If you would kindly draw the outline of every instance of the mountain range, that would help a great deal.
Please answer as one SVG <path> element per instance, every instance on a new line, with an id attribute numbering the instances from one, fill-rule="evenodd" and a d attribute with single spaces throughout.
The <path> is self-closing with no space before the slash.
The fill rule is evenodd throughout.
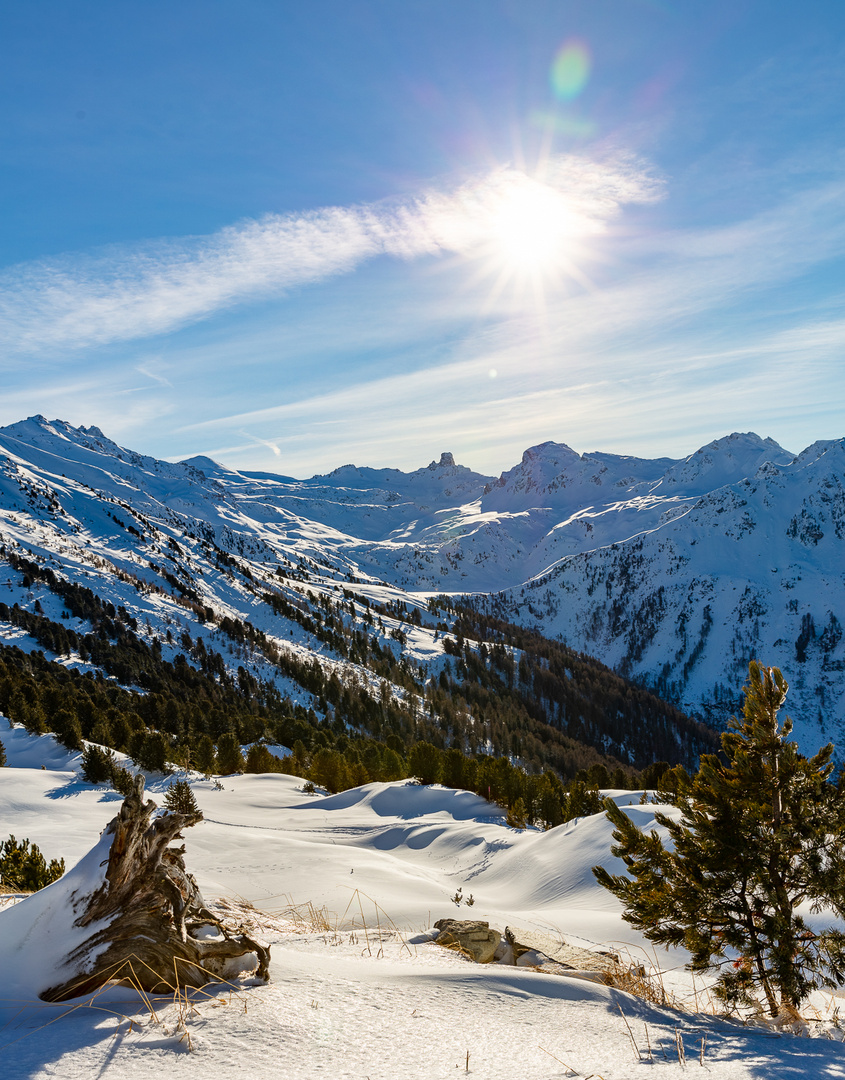
<path id="1" fill-rule="evenodd" d="M 307 641 L 266 602 L 266 580 L 293 584 L 303 606 L 326 594 L 359 604 L 393 605 L 395 648 L 433 672 L 447 662 L 442 636 L 448 624 L 421 625 L 407 613 L 426 609 L 446 615 L 445 595 L 484 616 L 525 626 L 599 660 L 719 729 L 738 708 L 749 659 L 780 667 L 791 685 L 787 703 L 801 747 L 809 751 L 831 738 L 845 744 L 845 644 L 842 640 L 845 440 L 818 441 L 798 455 L 752 433 L 721 437 L 682 459 L 648 459 L 604 453 L 579 454 L 562 443 L 547 442 L 527 449 L 519 463 L 496 478 L 457 464 L 449 452 L 414 472 L 347 465 L 305 480 L 263 472 L 237 472 L 202 456 L 173 464 L 121 448 L 97 429 L 36 416 L 0 429 L 0 544 L 91 589 L 151 629 L 196 629 L 208 611 L 244 621 L 302 651 L 333 663 L 331 644 Z M 0 588 L 0 600 L 33 606 L 11 576 Z"/>

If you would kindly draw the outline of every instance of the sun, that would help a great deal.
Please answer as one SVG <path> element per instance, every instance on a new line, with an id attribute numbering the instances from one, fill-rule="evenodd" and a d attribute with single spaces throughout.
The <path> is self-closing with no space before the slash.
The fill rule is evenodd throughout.
<path id="1" fill-rule="evenodd" d="M 508 294 L 518 302 L 545 305 L 553 293 L 568 283 L 590 286 L 582 266 L 589 258 L 589 237 L 601 227 L 582 199 L 573 198 L 567 191 L 513 169 L 507 169 L 491 178 L 473 195 L 471 218 L 474 241 L 469 252 L 476 266 L 476 279 L 492 279 L 488 300 L 491 306 Z"/>
<path id="2" fill-rule="evenodd" d="M 502 166 L 482 177 L 467 182 L 450 196 L 428 195 L 425 200 L 426 240 L 435 251 L 454 253 L 450 265 L 460 264 L 465 270 L 465 289 L 483 294 L 485 311 L 501 305 L 545 309 L 558 297 L 575 289 L 594 289 L 585 267 L 603 257 L 596 238 L 605 231 L 605 220 L 614 206 L 601 183 L 591 183 L 580 161 L 542 162 L 533 175 L 512 166 Z"/>
<path id="3" fill-rule="evenodd" d="M 552 270 L 567 259 L 567 246 L 581 233 L 577 217 L 567 205 L 563 197 L 542 185 L 529 182 L 514 186 L 504 194 L 498 206 L 491 209 L 490 238 L 491 255 L 506 267 L 511 266 L 515 272 L 542 273 Z"/>

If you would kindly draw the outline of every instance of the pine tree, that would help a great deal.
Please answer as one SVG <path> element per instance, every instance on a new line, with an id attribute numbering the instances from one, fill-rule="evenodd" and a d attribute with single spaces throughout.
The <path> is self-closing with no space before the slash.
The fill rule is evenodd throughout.
<path id="1" fill-rule="evenodd" d="M 405 776 L 405 770 L 403 761 L 399 754 L 393 749 L 386 747 L 382 753 L 379 779 L 388 782 L 394 781 L 400 779 Z"/>
<path id="2" fill-rule="evenodd" d="M 576 779 L 571 782 L 567 795 L 564 810 L 566 820 L 571 820 L 577 817 L 584 817 L 599 813 L 604 809 L 604 802 L 597 787 L 588 785 L 582 781 Z"/>
<path id="3" fill-rule="evenodd" d="M 717 993 L 730 1008 L 757 1006 L 760 994 L 771 1017 L 795 1010 L 814 988 L 839 984 L 845 977 L 845 933 L 833 928 L 816 933 L 797 911 L 801 903 L 829 906 L 839 917 L 845 917 L 845 800 L 831 783 L 831 744 L 807 760 L 789 740 L 790 719 L 779 728 L 777 714 L 788 689 L 780 670 L 751 662 L 742 722 L 734 718 L 721 743 L 725 760 L 704 754 L 698 775 L 681 783 L 672 800 L 680 815 L 655 814 L 655 822 L 666 830 L 673 847 L 668 849 L 655 831 L 645 834 L 609 799 L 604 806 L 615 827 L 613 854 L 623 857 L 630 876 L 612 875 L 600 867 L 593 868 L 598 881 L 625 902 L 624 918 L 656 943 L 687 948 L 693 972 L 719 967 Z"/>
<path id="4" fill-rule="evenodd" d="M 114 758 L 110 776 L 110 782 L 115 791 L 124 796 L 124 798 L 128 797 L 134 789 L 135 782 L 133 774 L 129 770 L 124 767 L 118 766 Z"/>
<path id="5" fill-rule="evenodd" d="M 524 802 L 522 798 L 518 797 L 514 805 L 509 808 L 506 819 L 506 823 L 509 827 L 520 830 L 524 830 L 528 825 L 527 814 Z"/>
<path id="6" fill-rule="evenodd" d="M 61 877 L 65 869 L 64 859 L 52 860 L 48 865 L 38 846 L 25 839 L 18 843 L 14 836 L 10 835 L 7 841 L 0 842 L 0 886 L 5 889 L 11 889 L 23 891 L 37 891 Z"/>
<path id="7" fill-rule="evenodd" d="M 221 775 L 229 775 L 243 772 L 245 768 L 245 762 L 236 737 L 233 733 L 224 733 L 219 739 L 217 747 L 217 757 L 218 767 Z"/>
<path id="8" fill-rule="evenodd" d="M 152 731 L 146 733 L 140 741 L 134 755 L 136 765 L 141 769 L 148 772 L 166 773 L 170 771 L 167 764 L 167 760 L 171 749 L 169 744 L 163 733 L 158 731 Z"/>
<path id="9" fill-rule="evenodd" d="M 442 753 L 437 747 L 426 741 L 421 741 L 413 744 L 408 757 L 408 766 L 409 774 L 419 779 L 421 783 L 426 785 L 439 783 L 442 773 Z"/>
<path id="10" fill-rule="evenodd" d="M 212 775 L 215 771 L 217 763 L 214 745 L 210 735 L 204 734 L 199 739 L 192 755 L 194 767 L 207 777 Z"/>
<path id="11" fill-rule="evenodd" d="M 75 714 L 65 708 L 61 708 L 52 716 L 51 727 L 58 741 L 67 749 L 73 751 L 79 751 L 84 749 L 81 726 Z"/>
<path id="12" fill-rule="evenodd" d="M 0 743 L 0 767 L 3 767 L 7 765 L 7 758 L 5 748 L 1 740 Z"/>
<path id="13" fill-rule="evenodd" d="M 245 772 L 249 773 L 258 774 L 277 772 L 278 761 L 263 743 L 254 743 L 249 749 L 246 757 Z"/>
<path id="14" fill-rule="evenodd" d="M 553 773 L 546 771 L 540 779 L 537 794 L 537 815 L 547 830 L 555 827 L 564 821 L 563 805 L 566 795 L 559 777 Z"/>
<path id="15" fill-rule="evenodd" d="M 81 771 L 83 779 L 87 782 L 93 784 L 103 783 L 111 779 L 114 761 L 113 756 L 96 744 L 88 743 L 84 748 L 81 758 Z"/>
<path id="16" fill-rule="evenodd" d="M 316 784 L 327 789 L 331 794 L 346 790 L 352 786 L 349 770 L 344 756 L 335 750 L 322 747 L 314 753 L 308 777 Z"/>
<path id="17" fill-rule="evenodd" d="M 167 809 L 176 813 L 191 815 L 201 814 L 192 789 L 186 780 L 180 779 L 173 782 L 168 789 L 165 795 L 164 803 Z"/>

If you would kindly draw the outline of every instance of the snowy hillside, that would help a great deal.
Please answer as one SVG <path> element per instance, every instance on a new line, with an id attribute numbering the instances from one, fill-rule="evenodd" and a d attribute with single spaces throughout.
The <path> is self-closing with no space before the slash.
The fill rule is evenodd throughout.
<path id="1" fill-rule="evenodd" d="M 0 543 L 90 585 L 154 629 L 173 619 L 197 637 L 196 607 L 248 621 L 262 632 L 278 634 L 280 614 L 263 599 L 270 587 L 304 592 L 424 610 L 433 595 L 472 594 L 480 610 L 538 629 L 642 682 L 685 710 L 721 727 L 738 705 L 749 659 L 780 665 L 791 685 L 788 705 L 799 739 L 808 749 L 830 738 L 845 742 L 845 651 L 840 624 L 845 598 L 840 564 L 845 516 L 845 441 L 819 442 L 795 457 L 769 439 L 737 434 L 716 440 L 682 460 L 648 460 L 602 453 L 579 455 L 561 443 L 545 443 L 527 450 L 519 464 L 495 480 L 456 464 L 449 453 L 412 473 L 347 465 L 312 479 L 235 472 L 204 458 L 173 465 L 125 450 L 94 429 L 36 417 L 0 430 Z M 444 658 L 436 624 L 413 626 L 401 618 L 382 622 L 384 643 L 437 670 Z M 284 637 L 305 656 L 316 648 L 332 663 L 332 650 L 309 639 L 296 622 L 282 626 Z M 10 577 L 7 603 L 33 604 Z"/>
<path id="2" fill-rule="evenodd" d="M 602 545 L 560 562 L 525 586 L 493 601 L 498 610 L 519 621 L 536 621 L 551 636 L 557 635 L 619 670 L 644 680 L 666 698 L 718 724 L 739 706 L 739 691 L 751 657 L 781 667 L 791 686 L 787 704 L 800 739 L 813 746 L 830 739 L 845 742 L 845 650 L 840 619 L 845 608 L 845 583 L 841 571 L 845 521 L 845 440 L 815 444 L 790 461 L 777 446 L 734 435 L 697 453 L 650 488 L 660 520 Z M 711 491 L 705 489 L 713 479 L 725 482 Z"/>
<path id="3" fill-rule="evenodd" d="M 235 1069 L 254 1078 L 368 1077 L 425 1080 L 467 1074 L 486 1080 L 553 1080 L 576 1075 L 625 1080 L 645 1068 L 662 1077 L 681 1077 L 691 1068 L 721 1079 L 837 1075 L 844 1061 L 839 1029 L 823 1024 L 835 1040 L 799 1038 L 722 1022 L 709 1014 L 706 987 L 690 983 L 678 954 L 661 954 L 659 980 L 686 1010 L 658 1007 L 611 987 L 557 973 L 536 953 L 527 957 L 547 970 L 498 964 L 479 966 L 431 942 L 433 922 L 443 917 L 469 917 L 591 950 L 629 948 L 638 961 L 658 959 L 620 918 L 618 901 L 595 884 L 590 866 L 618 867 L 609 852 L 610 828 L 602 814 L 546 831 L 508 829 L 498 808 L 464 791 L 404 784 L 372 784 L 333 796 L 303 794 L 298 778 L 278 776 L 224 777 L 220 789 L 201 779 L 191 784 L 207 820 L 185 832 L 186 860 L 208 902 L 234 904 L 233 916 L 249 920 L 272 948 L 270 984 L 199 993 L 188 1010 L 166 998 L 153 999 L 154 1015 L 130 989 L 112 989 L 85 1005 L 45 1006 L 36 993 L 54 977 L 60 951 L 74 934 L 69 896 L 99 881 L 103 853 L 99 834 L 120 805 L 114 792 L 82 783 L 74 769 L 79 762 L 47 736 L 36 737 L 0 719 L 10 767 L 0 770 L 0 821 L 39 844 L 48 858 L 64 854 L 69 869 L 65 877 L 31 898 L 0 911 L 0 1043 L 4 1080 L 171 1075 L 221 1077 Z M 646 826 L 655 809 L 626 792 L 617 799 Z M 451 899 L 459 887 L 476 902 L 457 910 Z M 169 780 L 158 779 L 149 790 L 159 802 Z M 837 998 L 815 1002 L 828 1016 Z M 309 919 L 309 906 L 319 912 L 322 928 Z"/>

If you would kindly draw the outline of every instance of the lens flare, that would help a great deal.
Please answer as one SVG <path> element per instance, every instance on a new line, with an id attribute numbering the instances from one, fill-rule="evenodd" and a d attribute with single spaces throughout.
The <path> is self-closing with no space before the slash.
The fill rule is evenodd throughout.
<path id="1" fill-rule="evenodd" d="M 598 237 L 606 234 L 609 223 L 626 203 L 653 201 L 661 196 L 661 185 L 628 162 L 602 163 L 575 154 L 545 155 L 530 173 L 510 165 L 468 181 L 453 193 L 428 192 L 413 208 L 403 207 L 397 212 L 395 229 L 374 218 L 367 228 L 381 237 L 382 250 L 411 259 L 416 253 L 447 254 L 472 266 L 466 282 L 472 289 L 490 280 L 488 310 L 500 301 L 541 309 L 552 295 L 578 288 L 594 288 L 586 266 L 604 257 Z M 413 217 L 416 239 L 413 248 L 406 240 Z M 397 231 L 402 243 L 392 238 Z"/>
<path id="2" fill-rule="evenodd" d="M 591 58 L 587 45 L 576 39 L 570 39 L 561 46 L 556 55 L 551 68 L 550 79 L 553 92 L 559 100 L 570 101 L 579 96 L 584 89 L 589 77 L 591 66 Z"/>
<path id="3" fill-rule="evenodd" d="M 590 138 L 596 135 L 598 131 L 598 125 L 592 120 L 552 109 L 546 110 L 535 109 L 529 115 L 529 122 L 535 127 L 546 132 L 563 135 L 571 138 L 582 139 Z"/>

